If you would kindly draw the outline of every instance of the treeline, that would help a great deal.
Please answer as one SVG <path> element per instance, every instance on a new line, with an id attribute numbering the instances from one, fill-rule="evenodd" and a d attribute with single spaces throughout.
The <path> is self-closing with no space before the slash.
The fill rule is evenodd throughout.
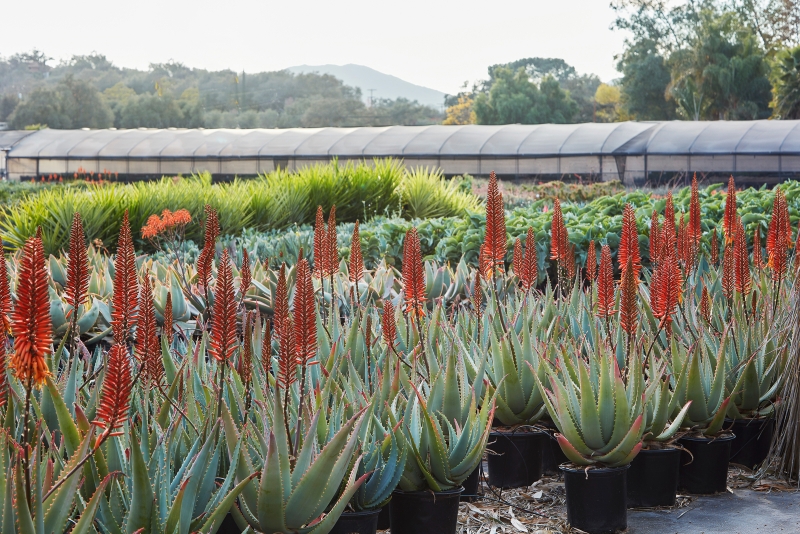
<path id="1" fill-rule="evenodd" d="M 180 63 L 151 64 L 147 71 L 117 67 L 101 54 L 75 56 L 51 68 L 50 59 L 43 52 L 35 51 L 0 59 L 0 121 L 8 121 L 12 128 L 41 127 L 59 128 L 150 127 L 262 128 L 291 127 L 410 125 L 440 123 L 443 115 L 435 109 L 403 98 L 377 100 L 368 107 L 363 101 L 360 89 L 351 87 L 331 75 L 295 74 L 285 71 L 254 73 L 192 69 Z"/>
<path id="2" fill-rule="evenodd" d="M 800 113 L 800 0 L 614 0 L 611 7 L 618 13 L 613 27 L 628 34 L 623 52 L 617 58 L 617 68 L 622 77 L 606 85 L 593 75 L 580 75 L 561 59 L 531 58 L 489 68 L 489 79 L 450 98 L 445 123 L 456 124 L 476 123 L 483 124 L 529 123 L 611 122 L 625 120 L 703 120 L 798 119 Z"/>

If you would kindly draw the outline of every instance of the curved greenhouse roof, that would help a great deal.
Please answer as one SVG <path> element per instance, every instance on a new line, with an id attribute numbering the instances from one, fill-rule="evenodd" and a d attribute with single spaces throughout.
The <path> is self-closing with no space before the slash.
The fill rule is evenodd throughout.
<path id="1" fill-rule="evenodd" d="M 439 166 L 448 174 L 485 174 L 492 168 L 505 175 L 609 174 L 614 175 L 683 172 L 752 172 L 779 173 L 800 171 L 800 162 L 790 158 L 800 155 L 800 121 L 679 122 L 675 121 L 573 124 L 426 126 L 361 127 L 357 128 L 225 129 L 42 130 L 22 136 L 14 132 L 4 132 L 0 139 L 15 134 L 19 136 L 6 148 L 9 174 L 19 176 L 74 172 L 78 167 L 95 173 L 103 170 L 132 175 L 151 175 L 193 172 L 204 169 L 224 176 L 252 174 L 334 158 L 355 159 L 378 157 L 401 157 L 411 164 Z M 767 159 L 754 163 L 753 157 L 782 156 L 789 165 Z M 736 165 L 741 158 L 745 166 Z"/>

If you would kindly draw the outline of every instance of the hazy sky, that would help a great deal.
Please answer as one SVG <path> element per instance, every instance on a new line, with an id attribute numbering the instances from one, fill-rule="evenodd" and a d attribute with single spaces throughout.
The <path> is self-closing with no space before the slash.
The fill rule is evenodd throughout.
<path id="1" fill-rule="evenodd" d="M 420 85 L 455 94 L 463 82 L 486 78 L 486 66 L 532 56 L 561 57 L 582 72 L 596 72 L 605 82 L 617 77 L 613 56 L 621 51 L 624 34 L 608 29 L 614 17 L 607 0 L 495 0 L 473 1 L 409 0 L 390 2 L 375 0 L 260 0 L 139 0 L 123 2 L 104 0 L 3 0 L 0 10 L 0 55 L 5 56 L 38 48 L 57 60 L 76 54 L 103 53 L 118 66 L 145 68 L 149 62 L 181 61 L 188 66 L 215 70 L 227 68 L 252 72 L 274 70 L 301 64 L 362 64 Z"/>

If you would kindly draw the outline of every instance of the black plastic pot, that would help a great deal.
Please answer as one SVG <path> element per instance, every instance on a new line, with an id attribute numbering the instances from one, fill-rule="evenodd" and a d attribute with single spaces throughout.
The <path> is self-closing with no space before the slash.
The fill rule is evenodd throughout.
<path id="1" fill-rule="evenodd" d="M 731 446 L 730 462 L 742 465 L 752 469 L 763 462 L 768 456 L 770 445 L 775 429 L 775 419 L 770 417 L 763 419 L 741 419 L 730 421 L 735 438 Z"/>
<path id="2" fill-rule="evenodd" d="M 588 469 L 563 465 L 559 467 L 564 474 L 568 523 L 573 527 L 591 534 L 610 534 L 627 528 L 626 483 L 626 474 L 629 467 Z"/>
<path id="3" fill-rule="evenodd" d="M 342 514 L 329 534 L 375 534 L 378 527 L 378 518 L 382 509 L 375 510 L 358 512 L 347 512 Z"/>
<path id="4" fill-rule="evenodd" d="M 462 486 L 454 489 L 442 492 L 432 492 L 428 491 L 408 492 L 398 490 L 394 492 L 390 503 L 391 523 L 391 534 L 455 534 L 457 529 L 459 502 L 459 496 L 464 491 Z"/>
<path id="5" fill-rule="evenodd" d="M 547 434 L 547 443 L 543 446 L 542 461 L 542 474 L 550 476 L 556 475 L 560 473 L 559 465 L 569 462 L 567 458 L 564 454 L 553 433 L 549 432 Z"/>
<path id="6" fill-rule="evenodd" d="M 480 473 L 481 465 L 479 464 L 462 484 L 464 491 L 460 497 L 460 501 L 465 502 L 472 502 L 478 499 L 478 493 L 480 478 Z"/>
<path id="7" fill-rule="evenodd" d="M 543 448 L 547 445 L 548 437 L 546 433 L 538 431 L 532 432 L 491 432 L 487 448 L 489 452 L 487 456 L 489 476 L 489 485 L 501 488 L 515 488 L 529 486 L 541 478 Z"/>
<path id="8" fill-rule="evenodd" d="M 390 529 L 391 523 L 390 518 L 391 514 L 390 509 L 390 503 L 387 503 L 381 510 L 379 514 L 377 526 L 378 530 L 386 530 Z"/>
<path id="9" fill-rule="evenodd" d="M 686 449 L 682 452 L 679 481 L 679 488 L 684 491 L 696 494 L 712 494 L 726 491 L 727 484 L 727 473 L 729 462 L 731 446 L 735 438 L 735 435 L 727 435 L 714 439 L 698 437 L 682 437 L 678 442 Z"/>
<path id="10" fill-rule="evenodd" d="M 219 534 L 241 534 L 242 530 L 235 522 L 232 514 L 228 513 L 223 520 L 217 532 Z"/>
<path id="11" fill-rule="evenodd" d="M 669 507 L 675 506 L 682 451 L 675 448 L 665 448 L 663 449 L 644 449 L 634 458 L 627 473 L 627 508 L 664 506 Z"/>

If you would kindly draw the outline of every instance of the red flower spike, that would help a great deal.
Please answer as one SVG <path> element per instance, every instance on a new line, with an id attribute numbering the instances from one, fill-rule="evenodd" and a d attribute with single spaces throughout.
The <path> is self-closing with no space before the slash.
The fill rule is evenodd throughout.
<path id="1" fill-rule="evenodd" d="M 623 330 L 630 336 L 634 335 L 638 326 L 638 305 L 637 288 L 638 282 L 635 273 L 633 258 L 629 256 L 622 273 L 621 281 L 620 312 L 620 324 Z"/>
<path id="2" fill-rule="evenodd" d="M 747 242 L 745 232 L 740 217 L 737 222 L 736 234 L 734 244 L 734 255 L 735 289 L 740 293 L 744 295 L 748 294 L 752 287 L 751 275 Z"/>
<path id="3" fill-rule="evenodd" d="M 711 319 L 711 312 L 712 304 L 711 299 L 706 287 L 703 286 L 701 297 L 700 306 L 700 313 L 703 319 L 708 323 Z"/>
<path id="4" fill-rule="evenodd" d="M 654 274 L 651 283 L 651 307 L 655 318 L 661 319 L 660 326 L 666 328 L 667 332 L 671 332 L 672 315 L 676 310 L 682 299 L 682 279 L 675 251 L 673 250 L 670 254 L 662 258 Z"/>
<path id="5" fill-rule="evenodd" d="M 405 297 L 406 311 L 410 313 L 414 313 L 422 315 L 426 301 L 425 292 L 425 288 L 424 271 L 421 254 L 420 243 L 416 229 L 412 227 L 406 234 L 404 244 L 402 271 L 403 289 Z"/>
<path id="6" fill-rule="evenodd" d="M 658 255 L 660 251 L 660 242 L 661 232 L 659 222 L 659 214 L 654 210 L 651 218 L 651 222 L 649 238 L 649 248 L 650 260 L 652 264 L 657 264 L 658 260 Z"/>
<path id="7" fill-rule="evenodd" d="M 363 278 L 364 269 L 363 256 L 361 247 L 361 243 L 359 231 L 359 222 L 356 220 L 351 240 L 349 275 L 351 282 L 356 283 Z"/>
<path id="8" fill-rule="evenodd" d="M 752 258 L 753 264 L 756 269 L 763 269 L 764 265 L 763 258 L 763 253 L 761 243 L 761 232 L 760 227 L 757 227 L 754 233 L 753 238 L 753 247 Z"/>
<path id="9" fill-rule="evenodd" d="M 694 173 L 691 189 L 691 194 L 688 229 L 689 238 L 695 247 L 698 245 L 702 236 L 700 203 L 698 186 L 697 182 L 696 173 Z"/>
<path id="10" fill-rule="evenodd" d="M 339 254 L 337 241 L 336 220 L 336 206 L 333 205 L 329 213 L 327 233 L 326 248 L 328 256 L 327 266 L 328 270 L 327 275 L 333 275 L 339 270 Z"/>
<path id="11" fill-rule="evenodd" d="M 209 354 L 219 362 L 226 362 L 231 358 L 238 344 L 237 334 L 236 307 L 231 268 L 228 252 L 224 249 L 221 257 L 215 289 L 214 304 L 212 310 L 211 329 L 209 345 Z"/>
<path id="12" fill-rule="evenodd" d="M 272 368 L 272 337 L 271 324 L 269 320 L 265 320 L 264 333 L 262 337 L 261 352 L 261 361 L 265 377 L 268 377 Z"/>
<path id="13" fill-rule="evenodd" d="M 156 331 L 157 327 L 154 302 L 151 283 L 148 279 L 144 279 L 142 286 L 139 301 L 139 321 L 136 333 L 135 355 L 143 367 L 142 378 L 146 386 L 150 387 L 159 384 L 164 374 L 163 362 L 161 358 L 161 348 Z"/>
<path id="14" fill-rule="evenodd" d="M 490 176 L 486 200 L 486 228 L 484 241 L 485 251 L 489 258 L 493 267 L 497 267 L 502 271 L 504 268 L 506 252 L 506 231 L 505 216 L 502 195 L 499 190 L 496 174 L 492 171 Z"/>
<path id="15" fill-rule="evenodd" d="M 567 245 L 568 237 L 559 200 L 556 198 L 554 201 L 554 206 L 551 227 L 551 250 L 550 259 L 561 262 L 567 257 Z"/>
<path id="16" fill-rule="evenodd" d="M 665 207 L 664 220 L 660 241 L 661 251 L 659 254 L 659 258 L 661 258 L 676 248 L 676 237 L 675 216 L 672 193 L 669 191 L 667 198 Z"/>
<path id="17" fill-rule="evenodd" d="M 492 263 L 490 255 L 487 253 L 487 249 L 485 243 L 480 246 L 479 252 L 478 265 L 478 269 L 482 276 L 488 281 L 492 276 Z"/>
<path id="18" fill-rule="evenodd" d="M 735 283 L 735 260 L 734 245 L 729 245 L 724 249 L 723 256 L 723 265 L 722 288 L 724 297 L 730 300 L 733 296 Z"/>
<path id="19" fill-rule="evenodd" d="M 723 229 L 726 245 L 733 243 L 735 235 L 735 229 L 737 217 L 736 190 L 734 179 L 732 174 L 729 179 L 723 224 Z"/>
<path id="20" fill-rule="evenodd" d="M 687 240 L 687 233 L 684 219 L 684 215 L 682 212 L 679 221 L 679 225 L 677 231 L 677 237 L 678 257 L 679 261 L 685 265 L 687 264 L 687 254 L 686 250 Z"/>
<path id="21" fill-rule="evenodd" d="M 286 266 L 283 262 L 280 268 L 273 307 L 275 327 L 275 332 L 279 339 L 288 338 L 290 335 L 290 330 L 288 326 L 289 322 L 289 313 L 288 296 L 286 276 Z"/>
<path id="22" fill-rule="evenodd" d="M 607 318 L 614 314 L 613 310 L 615 302 L 614 295 L 614 289 L 613 270 L 611 260 L 611 253 L 609 245 L 602 245 L 601 252 L 600 266 L 597 279 L 598 295 L 598 309 L 597 313 L 600 318 Z"/>
<path id="23" fill-rule="evenodd" d="M 128 416 L 131 392 L 133 388 L 133 378 L 131 374 L 131 367 L 127 347 L 123 344 L 115 343 L 110 350 L 95 420 L 93 424 L 105 430 L 104 434 L 109 434 L 122 427 Z"/>
<path id="24" fill-rule="evenodd" d="M 66 300 L 69 305 L 76 309 L 85 302 L 88 297 L 89 270 L 89 266 L 84 231 L 80 214 L 75 212 L 70 233 L 69 253 L 67 271 L 67 281 L 65 291 Z"/>
<path id="25" fill-rule="evenodd" d="M 597 274 L 597 260 L 594 240 L 590 240 L 587 252 L 586 265 L 585 264 L 586 277 L 592 284 L 596 278 Z"/>
<path id="26" fill-rule="evenodd" d="M 512 269 L 516 277 L 521 281 L 523 276 L 522 269 L 522 265 L 523 257 L 522 249 L 521 240 L 518 236 L 514 243 L 512 259 Z"/>
<path id="27" fill-rule="evenodd" d="M 622 230 L 618 255 L 618 260 L 621 268 L 627 265 L 630 258 L 634 277 L 638 282 L 639 273 L 641 269 L 641 261 L 638 237 L 638 232 L 636 224 L 635 212 L 631 204 L 626 203 L 623 212 Z"/>
<path id="28" fill-rule="evenodd" d="M 171 290 L 167 294 L 164 312 L 164 324 L 162 330 L 163 335 L 166 336 L 168 346 L 172 345 L 173 337 L 173 308 Z"/>
<path id="29" fill-rule="evenodd" d="M 480 276 L 476 273 L 473 280 L 472 291 L 472 303 L 474 311 L 479 320 L 482 316 L 483 312 L 482 303 L 483 297 L 483 293 L 481 283 Z"/>
<path id="30" fill-rule="evenodd" d="M 567 249 L 566 247 L 567 253 L 565 260 L 564 258 L 564 262 L 566 269 L 568 278 L 571 279 L 575 278 L 576 274 L 575 248 L 575 244 L 568 244 Z"/>
<path id="31" fill-rule="evenodd" d="M 114 342 L 124 344 L 130 340 L 137 323 L 137 303 L 139 294 L 138 279 L 135 262 L 135 256 L 127 209 L 123 218 L 119 236 L 117 252 L 115 259 L 115 274 L 113 287 L 112 306 L 111 313 Z"/>
<path id="32" fill-rule="evenodd" d="M 309 364 L 316 355 L 317 345 L 316 314 L 314 292 L 310 270 L 307 260 L 303 259 L 297 265 L 295 291 L 294 295 L 292 320 L 293 326 L 293 342 L 294 356 L 299 367 Z"/>
<path id="33" fill-rule="evenodd" d="M 329 255 L 327 251 L 327 234 L 322 207 L 318 205 L 316 216 L 314 231 L 313 253 L 314 267 L 314 276 L 317 278 L 324 278 L 328 273 L 327 261 Z"/>
<path id="34" fill-rule="evenodd" d="M 712 230 L 711 249 L 711 262 L 714 266 L 718 265 L 719 261 L 719 242 L 716 227 Z"/>
<path id="35" fill-rule="evenodd" d="M 788 213 L 788 207 L 783 192 L 777 188 L 773 205 L 773 210 L 768 233 L 766 246 L 768 254 L 768 264 L 772 271 L 772 276 L 773 280 L 780 280 L 786 272 L 787 249 L 791 244 L 791 230 Z"/>
<path id="36" fill-rule="evenodd" d="M 397 333 L 396 328 L 396 324 L 394 315 L 395 311 L 391 301 L 387 299 L 383 303 L 382 326 L 382 334 L 384 341 L 389 349 L 392 350 L 396 342 L 396 337 Z"/>
<path id="37" fill-rule="evenodd" d="M 247 249 L 244 247 L 243 252 L 242 264 L 240 272 L 240 284 L 239 291 L 242 298 L 244 298 L 244 296 L 252 284 L 252 275 L 249 255 Z"/>
<path id="38" fill-rule="evenodd" d="M 525 250 L 522 263 L 522 270 L 524 274 L 523 281 L 523 289 L 526 291 L 535 286 L 538 280 L 538 260 L 535 236 L 532 227 L 529 227 L 527 233 L 525 244 Z"/>
<path id="39" fill-rule="evenodd" d="M 205 288 L 209 287 L 211 280 L 216 244 L 216 240 L 219 235 L 220 231 L 217 213 L 210 205 L 205 205 L 205 211 L 206 217 L 204 235 L 204 246 L 198 258 L 197 270 L 198 274 L 198 282 Z"/>

